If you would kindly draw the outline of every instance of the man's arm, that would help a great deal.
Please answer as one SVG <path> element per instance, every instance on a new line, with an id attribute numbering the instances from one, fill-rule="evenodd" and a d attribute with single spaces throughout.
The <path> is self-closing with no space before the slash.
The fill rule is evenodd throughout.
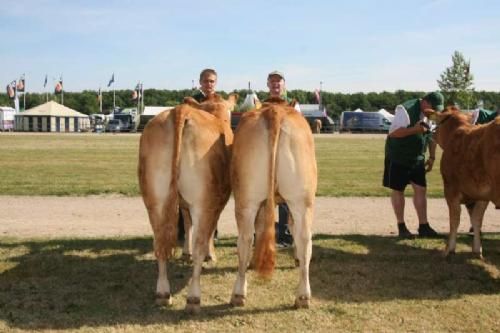
<path id="1" fill-rule="evenodd" d="M 412 135 L 426 132 L 428 129 L 421 125 L 421 121 L 417 122 L 413 127 L 407 127 L 410 123 L 409 115 L 406 110 L 402 105 L 397 105 L 395 112 L 395 116 L 390 127 L 388 136 L 392 138 L 401 138 Z"/>
<path id="2" fill-rule="evenodd" d="M 429 156 L 425 163 L 426 168 L 426 172 L 430 172 L 432 170 L 434 162 L 435 162 L 436 146 L 437 146 L 436 142 L 432 139 L 431 139 L 428 146 L 429 154 Z"/>

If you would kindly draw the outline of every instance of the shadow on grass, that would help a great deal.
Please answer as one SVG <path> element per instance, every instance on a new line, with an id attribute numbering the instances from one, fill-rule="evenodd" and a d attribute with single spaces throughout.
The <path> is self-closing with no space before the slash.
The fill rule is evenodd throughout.
<path id="1" fill-rule="evenodd" d="M 485 234 L 483 240 L 484 260 L 476 259 L 471 252 L 472 239 L 466 235 L 458 238 L 457 254 L 447 259 L 441 255 L 445 246 L 445 239 L 430 239 L 400 240 L 394 237 L 353 235 L 337 236 L 322 235 L 315 237 L 313 245 L 313 257 L 310 270 L 311 286 L 314 297 L 345 302 L 364 302 L 400 300 L 444 300 L 461 297 L 462 295 L 487 294 L 500 294 L 500 278 L 499 274 L 500 254 L 500 234 Z"/>
<path id="2" fill-rule="evenodd" d="M 152 240 L 147 238 L 106 239 L 14 240 L 0 240 L 0 320 L 12 327 L 24 329 L 65 329 L 121 325 L 178 324 L 188 320 L 203 322 L 220 317 L 275 313 L 292 310 L 291 305 L 284 305 L 280 296 L 286 293 L 292 300 L 298 273 L 294 268 L 290 250 L 279 251 L 277 271 L 274 280 L 283 279 L 275 288 L 253 282 L 248 291 L 255 307 L 231 308 L 227 303 L 236 274 L 236 242 L 235 238 L 219 240 L 217 248 L 219 263 L 216 267 L 204 270 L 202 274 L 202 299 L 211 291 L 215 296 L 208 302 L 203 301 L 201 314 L 195 317 L 185 314 L 183 310 L 185 291 L 191 275 L 191 266 L 177 260 L 171 261 L 168 266 L 170 283 L 176 306 L 169 308 L 156 307 L 153 303 L 157 273 L 156 262 L 152 255 Z M 460 253 L 449 263 L 440 256 L 444 240 L 424 240 L 402 241 L 388 237 L 351 235 L 339 236 L 315 236 L 310 275 L 314 298 L 334 302 L 366 302 L 395 300 L 451 299 L 464 295 L 500 293 L 498 266 L 500 262 L 500 234 L 484 236 L 483 247 L 487 258 L 485 262 L 476 261 L 467 253 Z M 275 299 L 259 306 L 260 297 Z M 459 242 L 471 242 L 465 235 Z"/>

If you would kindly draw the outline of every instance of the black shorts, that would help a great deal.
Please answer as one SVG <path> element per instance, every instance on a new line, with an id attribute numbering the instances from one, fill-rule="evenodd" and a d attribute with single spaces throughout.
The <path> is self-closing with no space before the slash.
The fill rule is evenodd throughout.
<path id="1" fill-rule="evenodd" d="M 409 167 L 396 163 L 387 158 L 386 157 L 385 162 L 383 180 L 383 186 L 394 190 L 403 192 L 409 183 L 413 183 L 426 188 L 426 175 L 424 163 L 418 163 L 411 167 Z"/>

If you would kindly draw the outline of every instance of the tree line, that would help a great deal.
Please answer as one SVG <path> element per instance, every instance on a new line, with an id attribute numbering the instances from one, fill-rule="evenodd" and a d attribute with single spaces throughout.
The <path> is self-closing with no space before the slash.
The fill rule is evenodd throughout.
<path id="1" fill-rule="evenodd" d="M 339 117 L 342 111 L 354 110 L 359 108 L 365 111 L 376 111 L 382 108 L 392 112 L 398 104 L 409 99 L 422 97 L 425 93 L 420 91 L 409 91 L 400 90 L 393 92 L 345 93 L 321 92 L 321 99 L 331 117 L 335 118 Z M 181 103 L 184 97 L 192 95 L 194 91 L 190 89 L 176 90 L 145 89 L 144 94 L 144 106 L 172 106 Z M 85 114 L 99 113 L 99 102 L 97 96 L 97 91 L 85 90 L 81 92 L 64 92 L 64 105 Z M 471 91 L 469 98 L 470 102 L 469 109 L 475 108 L 478 101 L 482 101 L 485 109 L 496 110 L 500 108 L 500 92 L 476 91 Z M 301 104 L 317 104 L 315 92 L 302 90 L 292 90 L 288 92 L 288 97 L 295 99 Z M 132 90 L 115 90 L 115 105 L 121 107 L 133 107 L 138 104 L 132 100 Z M 26 95 L 26 109 L 45 103 L 47 98 L 45 93 L 28 93 Z M 113 108 L 113 93 L 109 91 L 102 94 L 103 113 L 109 113 Z M 9 99 L 6 93 L 0 93 L 0 105 L 7 106 L 13 106 L 13 101 Z M 240 104 L 248 94 L 248 90 L 234 90 L 240 95 Z M 48 94 L 48 100 L 54 100 L 61 104 L 61 95 Z M 268 93 L 264 91 L 255 92 L 261 101 L 268 97 Z M 444 92 L 446 99 L 450 104 L 454 97 Z M 228 92 L 220 91 L 221 96 L 227 97 Z M 19 102 L 23 106 L 22 95 Z M 461 107 L 466 110 L 467 105 Z"/>

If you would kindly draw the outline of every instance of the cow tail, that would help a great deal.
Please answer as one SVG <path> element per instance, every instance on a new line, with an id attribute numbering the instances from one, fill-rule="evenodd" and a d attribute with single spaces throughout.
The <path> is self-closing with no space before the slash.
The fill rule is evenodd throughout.
<path id="1" fill-rule="evenodd" d="M 164 245 L 162 252 L 166 253 L 167 259 L 173 257 L 177 243 L 179 212 L 179 205 L 178 182 L 180 166 L 180 157 L 182 142 L 182 137 L 186 116 L 185 108 L 184 110 L 181 106 L 172 110 L 174 113 L 174 147 L 171 163 L 171 180 L 169 186 L 169 191 L 167 199 L 167 203 L 164 212 L 166 222 L 163 230 L 158 230 L 159 239 Z"/>
<path id="2" fill-rule="evenodd" d="M 275 243 L 275 204 L 276 162 L 277 151 L 281 120 L 280 113 L 274 107 L 270 107 L 267 112 L 269 123 L 269 153 L 270 151 L 268 182 L 269 183 L 267 198 L 264 207 L 264 226 L 262 234 L 256 241 L 255 252 L 255 265 L 257 273 L 263 277 L 268 278 L 272 275 L 275 265 L 276 246 Z"/>

